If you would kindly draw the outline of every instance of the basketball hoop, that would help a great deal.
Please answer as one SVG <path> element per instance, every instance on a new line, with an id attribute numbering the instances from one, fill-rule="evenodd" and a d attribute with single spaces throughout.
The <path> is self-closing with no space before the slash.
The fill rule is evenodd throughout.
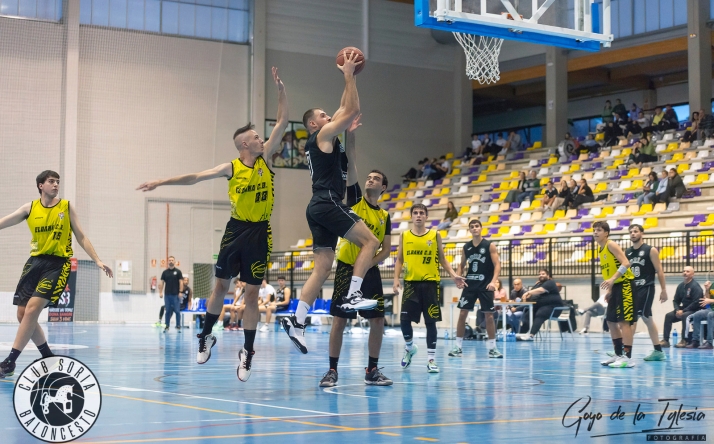
<path id="1" fill-rule="evenodd" d="M 469 78 L 473 80 L 477 80 L 480 84 L 489 84 L 498 82 L 500 80 L 499 57 L 503 39 L 456 32 L 452 32 L 456 39 L 464 50 L 466 58 L 466 73 Z"/>

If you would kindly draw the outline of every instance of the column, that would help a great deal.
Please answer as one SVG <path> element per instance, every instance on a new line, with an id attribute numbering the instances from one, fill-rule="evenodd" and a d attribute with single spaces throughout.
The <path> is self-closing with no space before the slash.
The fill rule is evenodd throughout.
<path id="1" fill-rule="evenodd" d="M 552 147 L 557 145 L 563 138 L 568 129 L 567 121 L 568 93 L 567 50 L 555 47 L 548 47 L 546 50 L 546 120 L 545 141 L 544 146 Z"/>
<path id="2" fill-rule="evenodd" d="M 270 68 L 266 66 L 266 47 L 267 37 L 266 33 L 267 11 L 267 2 L 261 1 L 253 2 L 253 13 L 251 55 L 251 101 L 250 120 L 261 133 L 265 123 L 266 79 Z M 271 93 L 269 97 L 274 100 L 272 80 L 269 87 Z"/>
<path id="3" fill-rule="evenodd" d="M 80 0 L 67 0 L 64 14 L 67 26 L 66 30 L 67 36 L 66 41 L 63 80 L 63 102 L 64 108 L 61 146 L 60 155 L 60 174 L 62 182 L 61 191 L 63 198 L 72 201 L 76 201 L 77 191 L 77 154 L 78 132 L 78 98 L 79 70 L 79 26 Z"/>
<path id="4" fill-rule="evenodd" d="M 688 18 L 688 76 L 690 113 L 703 108 L 707 113 L 711 112 L 712 83 L 712 61 L 711 32 L 706 25 L 710 15 L 710 1 L 688 0 L 687 4 Z"/>
<path id="5" fill-rule="evenodd" d="M 454 74 L 454 103 L 453 101 L 455 111 L 453 133 L 454 154 L 457 156 L 464 151 L 465 147 L 470 146 L 471 134 L 473 131 L 473 89 L 472 82 L 466 75 L 466 66 L 465 55 L 460 47 L 456 47 L 456 60 Z"/>

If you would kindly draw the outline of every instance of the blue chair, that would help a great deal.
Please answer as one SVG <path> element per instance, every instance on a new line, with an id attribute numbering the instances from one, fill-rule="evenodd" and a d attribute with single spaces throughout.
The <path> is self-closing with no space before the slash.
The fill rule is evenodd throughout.
<path id="1" fill-rule="evenodd" d="M 200 299 L 199 302 L 198 307 L 198 311 L 206 311 L 206 299 Z"/>
<path id="2" fill-rule="evenodd" d="M 296 311 L 299 301 L 299 299 L 291 299 L 287 311 L 295 313 L 294 312 Z"/>

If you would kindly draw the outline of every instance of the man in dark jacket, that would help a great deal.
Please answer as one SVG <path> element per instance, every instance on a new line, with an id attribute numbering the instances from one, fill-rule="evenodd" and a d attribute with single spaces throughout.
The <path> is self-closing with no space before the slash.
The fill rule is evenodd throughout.
<path id="1" fill-rule="evenodd" d="M 663 337 L 661 344 L 663 348 L 670 347 L 669 338 L 673 323 L 683 322 L 687 317 L 700 309 L 699 301 L 703 296 L 703 291 L 700 285 L 694 278 L 694 269 L 690 266 L 685 266 L 682 274 L 684 279 L 678 286 L 674 296 L 673 303 L 674 310 L 665 315 L 665 319 Z M 681 340 L 675 347 L 682 348 L 686 346 L 685 334 L 682 334 Z"/>

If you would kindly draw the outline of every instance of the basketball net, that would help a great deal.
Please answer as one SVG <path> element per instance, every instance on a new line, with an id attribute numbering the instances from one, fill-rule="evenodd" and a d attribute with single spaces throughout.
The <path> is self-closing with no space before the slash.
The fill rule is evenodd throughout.
<path id="1" fill-rule="evenodd" d="M 503 41 L 503 39 L 476 35 L 457 32 L 453 32 L 456 39 L 464 50 L 466 58 L 466 73 L 469 78 L 473 80 L 477 80 L 480 84 L 489 84 L 498 82 L 500 79 L 500 72 L 498 59 Z"/>

